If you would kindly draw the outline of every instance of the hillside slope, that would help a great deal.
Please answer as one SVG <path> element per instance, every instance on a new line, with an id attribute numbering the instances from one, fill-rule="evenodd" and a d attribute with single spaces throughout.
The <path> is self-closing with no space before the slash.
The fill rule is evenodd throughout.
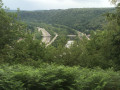
<path id="1" fill-rule="evenodd" d="M 64 25 L 77 30 L 84 32 L 86 32 L 86 33 L 90 31 L 91 30 L 102 29 L 102 24 L 105 23 L 105 17 L 102 15 L 108 12 L 111 12 L 115 10 L 112 8 L 88 8 L 90 9 L 86 8 L 82 8 L 84 9 L 74 9 L 58 10 L 48 10 L 32 11 L 21 11 L 19 15 L 23 21 L 28 22 L 46 23 L 49 24 L 57 24 Z"/>

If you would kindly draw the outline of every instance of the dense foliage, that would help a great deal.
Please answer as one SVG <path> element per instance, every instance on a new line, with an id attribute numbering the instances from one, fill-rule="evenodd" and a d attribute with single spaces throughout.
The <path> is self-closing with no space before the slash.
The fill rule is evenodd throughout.
<path id="1" fill-rule="evenodd" d="M 19 15 L 20 15 L 21 19 L 28 23 L 31 22 L 38 23 L 42 23 L 55 24 L 64 25 L 74 29 L 78 30 L 82 32 L 89 33 L 90 31 L 91 30 L 102 29 L 102 25 L 106 23 L 105 19 L 102 15 L 108 12 L 112 12 L 115 10 L 111 8 L 90 8 L 92 9 L 86 8 L 82 8 L 84 9 L 74 9 L 58 10 L 51 10 L 35 11 L 21 11 Z"/>
<path id="2" fill-rule="evenodd" d="M 65 15 L 67 15 L 64 20 L 76 20 L 75 18 L 69 18 L 75 14 L 74 12 L 79 12 L 77 13 L 83 12 L 83 16 L 86 13 L 92 15 L 87 19 L 91 18 L 90 21 L 92 21 L 94 16 L 96 16 L 96 18 L 104 12 L 111 10 L 112 9 L 75 9 L 63 10 L 41 11 L 35 11 L 35 13 L 31 12 L 20 12 L 23 13 L 29 13 L 36 14 L 43 13 L 40 18 L 41 18 L 48 14 L 48 11 L 51 16 L 56 14 L 58 19 L 54 19 L 60 21 L 56 24 L 53 23 L 53 21 L 50 22 L 51 19 L 47 18 L 49 22 L 48 23 L 55 24 L 53 25 L 41 23 L 39 25 L 37 20 L 36 23 L 32 23 L 38 18 L 39 21 L 39 17 L 34 18 L 32 14 L 31 21 L 32 21 L 30 25 L 27 26 L 19 21 L 15 13 L 10 13 L 5 11 L 2 7 L 3 5 L 1 0 L 0 1 L 0 90 L 120 90 L 120 60 L 119 62 L 120 55 L 120 3 L 116 8 L 116 12 L 112 13 L 113 12 L 104 14 L 109 23 L 104 24 L 104 30 L 91 31 L 90 37 L 89 41 L 86 37 L 80 37 L 76 38 L 75 42 L 70 48 L 66 48 L 65 43 L 70 39 L 65 36 L 72 33 L 77 34 L 73 26 L 74 21 L 67 24 L 65 21 L 62 23 L 59 22 L 63 22 L 58 17 Z M 57 32 L 56 33 L 60 34 L 53 44 L 47 47 L 44 43 L 41 42 L 41 32 L 38 33 L 35 26 L 38 26 L 46 29 L 51 33 Z M 28 21 L 27 17 L 24 17 L 27 23 Z M 95 20 L 96 25 L 100 23 Z M 90 25 L 85 20 L 86 25 Z M 81 28 L 86 31 L 86 26 L 85 25 L 85 29 Z M 101 15 L 99 20 L 102 20 Z M 46 22 L 44 20 L 39 22 Z M 71 25 L 72 28 L 67 27 Z M 59 24 L 64 24 L 65 25 L 57 25 Z M 90 12 L 86 12 L 90 10 Z M 82 14 L 78 14 L 78 16 L 80 15 Z M 30 18 L 29 16 L 28 14 L 28 18 Z M 82 23 L 77 22 L 80 24 Z M 61 14 L 62 11 L 62 15 Z"/>
<path id="3" fill-rule="evenodd" d="M 32 66 L 16 65 L 11 66 L 7 65 L 4 65 L 0 66 L 0 79 L 1 77 L 0 84 L 0 89 L 3 90 L 41 90 L 119 90 L 120 88 L 120 72 L 115 72 L 112 70 L 104 70 L 97 68 L 93 70 L 87 69 L 88 68 L 73 67 L 69 67 L 53 65 L 43 64 L 45 65 L 42 65 L 38 68 L 30 67 Z"/>

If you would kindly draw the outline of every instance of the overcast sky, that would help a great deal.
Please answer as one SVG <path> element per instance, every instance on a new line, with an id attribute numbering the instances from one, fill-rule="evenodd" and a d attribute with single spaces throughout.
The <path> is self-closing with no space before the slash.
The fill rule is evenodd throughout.
<path id="1" fill-rule="evenodd" d="M 10 8 L 11 9 L 17 10 L 15 9 L 20 8 L 22 10 L 43 10 L 56 9 L 60 9 L 75 8 L 88 8 L 99 7 L 97 8 L 102 7 L 110 7 L 114 6 L 110 4 L 109 0 L 3 0 L 4 6 L 6 6 Z"/>

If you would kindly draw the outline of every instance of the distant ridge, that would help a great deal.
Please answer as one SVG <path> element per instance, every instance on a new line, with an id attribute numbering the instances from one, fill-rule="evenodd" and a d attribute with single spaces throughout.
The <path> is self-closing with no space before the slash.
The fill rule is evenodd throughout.
<path id="1" fill-rule="evenodd" d="M 49 10 L 43 10 L 27 11 L 21 11 L 19 14 L 19 15 L 23 21 L 27 22 L 27 23 L 31 22 L 36 23 L 45 23 L 54 25 L 55 24 L 64 25 L 77 30 L 82 32 L 89 33 L 90 30 L 98 30 L 96 29 L 102 30 L 102 26 L 105 22 L 106 24 L 105 17 L 102 15 L 109 12 L 112 12 L 116 9 L 112 8 L 73 8 L 71 9 L 63 9 L 55 10 L 57 9 Z"/>

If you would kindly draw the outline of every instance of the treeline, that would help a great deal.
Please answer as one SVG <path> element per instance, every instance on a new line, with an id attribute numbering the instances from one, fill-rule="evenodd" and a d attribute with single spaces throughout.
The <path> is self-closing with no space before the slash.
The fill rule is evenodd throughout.
<path id="1" fill-rule="evenodd" d="M 58 10 L 49 10 L 33 11 L 21 11 L 19 14 L 19 15 L 23 21 L 28 22 L 40 23 L 55 24 L 64 25 L 69 27 L 80 31 L 83 32 L 88 33 L 86 34 L 90 33 L 90 30 L 97 30 L 95 29 L 103 30 L 102 25 L 107 23 L 106 22 L 105 17 L 103 15 L 106 13 L 110 12 L 114 12 L 114 8 L 90 8 L 92 9 L 88 8 L 82 8 L 84 9 L 80 8 L 82 9 L 74 9 Z"/>

